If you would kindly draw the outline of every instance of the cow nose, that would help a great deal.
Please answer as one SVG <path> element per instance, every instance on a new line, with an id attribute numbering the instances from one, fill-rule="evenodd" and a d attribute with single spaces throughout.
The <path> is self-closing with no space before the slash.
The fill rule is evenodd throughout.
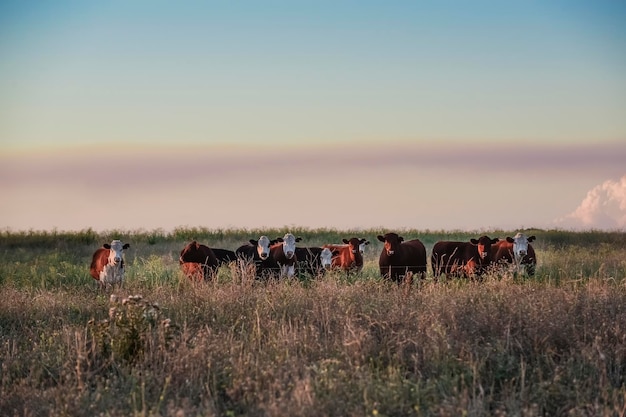
<path id="1" fill-rule="evenodd" d="M 121 260 L 121 258 L 119 257 L 115 257 L 114 260 L 115 263 L 119 263 Z"/>
<path id="2" fill-rule="evenodd" d="M 520 250 L 520 252 L 519 252 L 521 256 L 525 256 L 526 255 L 526 251 L 524 250 Z"/>
<path id="3" fill-rule="evenodd" d="M 294 253 L 295 252 L 289 251 L 286 254 L 287 258 L 289 258 L 289 259 L 293 257 Z"/>
<path id="4" fill-rule="evenodd" d="M 261 253 L 260 255 L 261 259 L 265 260 L 266 258 L 267 260 L 268 254 L 266 253 Z"/>

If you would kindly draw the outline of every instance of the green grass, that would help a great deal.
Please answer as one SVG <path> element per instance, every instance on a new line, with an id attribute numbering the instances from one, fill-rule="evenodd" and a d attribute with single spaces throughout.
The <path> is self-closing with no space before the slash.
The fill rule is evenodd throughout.
<path id="1" fill-rule="evenodd" d="M 316 279 L 258 282 L 236 269 L 222 268 L 214 282 L 192 283 L 180 274 L 178 252 L 191 238 L 212 246 L 233 249 L 258 235 L 281 236 L 287 231 L 180 229 L 168 234 L 162 231 L 50 233 L 38 232 L 0 234 L 0 415 L 82 415 L 325 416 L 505 416 L 626 416 L 626 235 L 622 233 L 527 230 L 538 237 L 534 245 L 539 259 L 536 277 L 528 278 L 507 273 L 489 275 L 482 283 L 448 279 L 435 283 L 430 275 L 409 289 L 381 281 L 376 262 L 382 246 L 375 238 L 384 230 L 294 230 L 306 246 L 338 242 L 344 237 L 367 237 L 364 272 L 356 276 L 335 272 Z M 114 237 L 132 243 L 127 255 L 127 282 L 112 293 L 99 291 L 88 272 L 92 251 Z M 402 230 L 402 236 L 422 239 L 429 251 L 437 240 L 464 240 L 484 234 L 503 237 L 516 231 L 460 232 Z"/>

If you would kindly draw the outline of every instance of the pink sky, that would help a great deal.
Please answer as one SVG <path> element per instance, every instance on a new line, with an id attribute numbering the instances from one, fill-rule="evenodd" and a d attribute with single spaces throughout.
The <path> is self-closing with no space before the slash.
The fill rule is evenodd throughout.
<path id="1" fill-rule="evenodd" d="M 626 144 L 554 146 L 497 144 L 463 145 L 456 143 L 416 143 L 399 142 L 384 144 L 345 144 L 338 146 L 251 147 L 125 148 L 122 144 L 110 149 L 84 147 L 65 152 L 61 150 L 0 156 L 0 182 L 4 196 L 0 205 L 1 227 L 13 230 L 79 230 L 90 227 L 96 230 L 172 229 L 177 227 L 248 228 L 295 226 L 319 228 L 455 229 L 474 230 L 500 228 L 512 230 L 525 227 L 624 229 L 626 207 L 626 165 Z M 601 185 L 614 191 L 602 193 L 591 192 Z"/>

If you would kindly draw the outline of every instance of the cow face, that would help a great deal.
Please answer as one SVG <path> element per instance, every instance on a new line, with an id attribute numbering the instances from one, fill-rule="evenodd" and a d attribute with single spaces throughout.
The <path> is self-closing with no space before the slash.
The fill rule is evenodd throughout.
<path id="1" fill-rule="evenodd" d="M 486 236 L 483 236 L 478 239 L 473 239 L 475 238 L 470 239 L 471 244 L 477 245 L 478 252 L 480 260 L 487 260 L 488 262 L 491 252 L 491 245 L 496 243 L 500 240 L 497 238 L 492 239 Z"/>
<path id="2" fill-rule="evenodd" d="M 258 241 L 251 239 L 248 241 L 254 246 L 255 246 L 260 259 L 265 260 L 267 259 L 270 253 L 270 246 L 272 242 L 267 236 L 263 235 L 259 239 Z"/>
<path id="3" fill-rule="evenodd" d="M 332 251 L 328 248 L 323 248 L 322 252 L 320 254 L 320 259 L 321 267 L 325 269 L 330 269 L 332 265 L 332 257 L 340 252 L 336 251 Z"/>
<path id="4" fill-rule="evenodd" d="M 361 243 L 359 245 L 359 250 L 362 256 L 364 254 L 365 246 L 370 244 L 370 242 L 365 239 L 361 239 Z"/>
<path id="5" fill-rule="evenodd" d="M 109 264 L 116 265 L 116 266 L 121 264 L 123 259 L 123 251 L 131 246 L 128 243 L 124 244 L 119 240 L 114 240 L 109 244 L 104 244 L 103 247 L 110 250 L 109 255 L 109 259 L 108 257 Z"/>
<path id="6" fill-rule="evenodd" d="M 528 247 L 529 243 L 535 240 L 535 236 L 528 237 L 522 233 L 517 233 L 513 238 L 509 237 L 506 238 L 507 242 L 512 243 L 513 245 L 513 252 L 516 262 L 518 263 L 527 255 L 528 251 Z"/>
<path id="7" fill-rule="evenodd" d="M 194 240 L 185 246 L 181 251 L 179 258 L 179 263 L 182 264 L 186 263 L 191 261 L 191 256 L 199 251 L 199 244 Z"/>
<path id="8" fill-rule="evenodd" d="M 388 256 L 392 256 L 403 241 L 403 237 L 400 236 L 395 233 L 388 233 L 383 236 L 379 235 L 377 237 L 379 241 L 384 242 L 384 249 Z"/>
<path id="9" fill-rule="evenodd" d="M 301 238 L 296 239 L 294 235 L 290 233 L 286 233 L 281 240 L 282 241 L 283 251 L 287 259 L 293 258 L 295 251 L 296 246 L 296 242 L 300 241 Z"/>
<path id="10" fill-rule="evenodd" d="M 366 239 L 352 238 L 350 240 L 343 238 L 343 243 L 348 245 L 350 253 L 350 257 L 353 262 L 362 261 L 362 252 L 361 247 L 366 241 Z"/>

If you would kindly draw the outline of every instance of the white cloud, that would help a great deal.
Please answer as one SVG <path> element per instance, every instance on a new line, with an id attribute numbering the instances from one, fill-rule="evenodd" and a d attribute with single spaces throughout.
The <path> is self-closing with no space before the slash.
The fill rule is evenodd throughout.
<path id="1" fill-rule="evenodd" d="M 579 229 L 600 229 L 604 230 L 615 229 L 626 229 L 626 174 L 620 180 L 616 181 L 612 180 L 608 180 L 590 190 L 579 206 L 571 213 L 555 221 L 557 225 L 564 228 Z"/>

